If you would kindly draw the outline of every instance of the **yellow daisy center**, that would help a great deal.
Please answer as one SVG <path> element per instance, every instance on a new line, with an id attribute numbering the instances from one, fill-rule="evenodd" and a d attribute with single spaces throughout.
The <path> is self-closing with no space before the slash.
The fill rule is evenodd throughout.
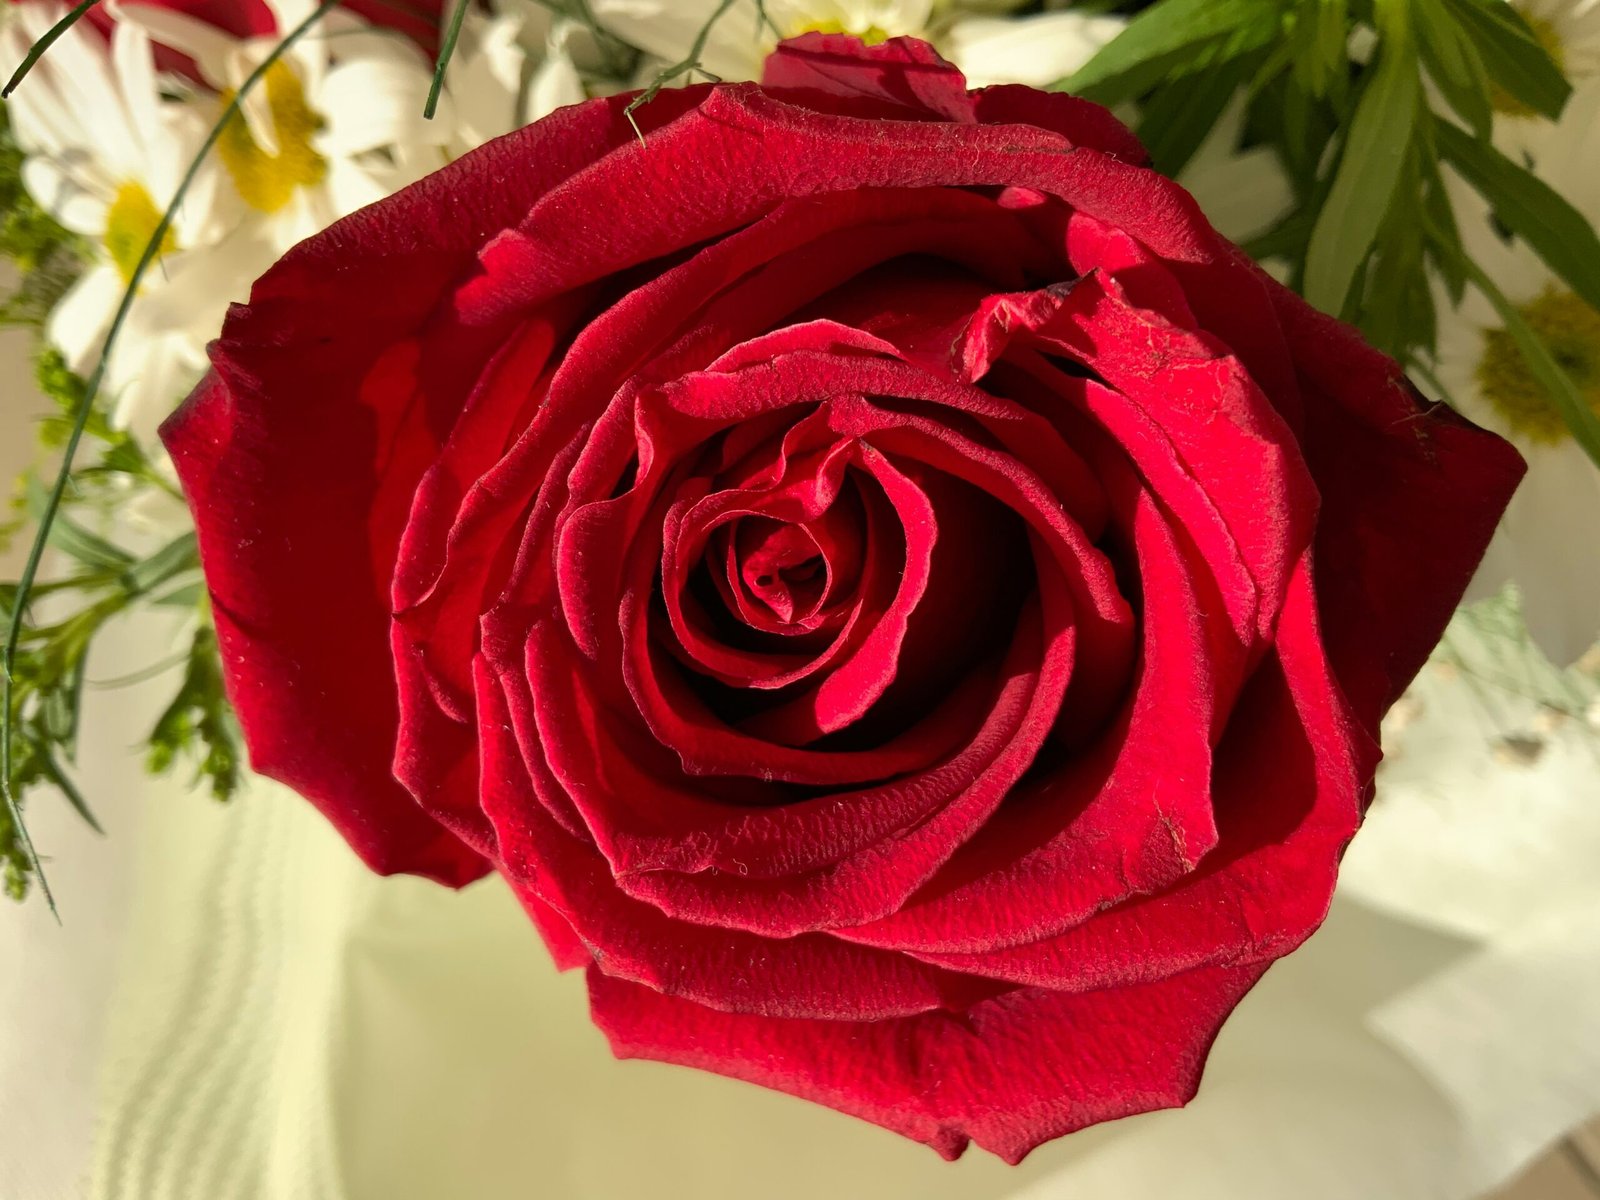
<path id="1" fill-rule="evenodd" d="M 857 37 L 866 45 L 873 46 L 886 42 L 892 35 L 877 25 L 869 25 L 862 29 L 847 28 L 843 22 L 836 18 L 800 24 L 790 35 L 796 37 L 806 33 L 843 34 L 850 34 Z"/>
<path id="2" fill-rule="evenodd" d="M 125 283 L 131 283 L 134 272 L 161 222 L 162 213 L 143 184 L 129 181 L 120 186 L 108 209 L 102 244 Z M 156 254 L 156 259 L 179 248 L 174 232 L 170 228 L 164 233 Z"/>
<path id="3" fill-rule="evenodd" d="M 321 184 L 327 173 L 327 161 L 313 148 L 312 139 L 325 125 L 325 119 L 308 104 L 301 82 L 285 62 L 277 60 L 268 67 L 261 81 L 279 150 L 270 154 L 255 141 L 241 113 L 233 113 L 217 143 L 218 153 L 239 194 L 252 208 L 264 213 L 274 213 L 290 202 L 297 188 Z M 222 103 L 229 104 L 236 94 L 230 90 L 221 95 Z"/>
<path id="4" fill-rule="evenodd" d="M 1566 74 L 1565 49 L 1556 26 L 1547 18 L 1525 11 L 1522 5 L 1512 5 L 1529 27 L 1538 43 L 1543 47 L 1557 67 Z M 1530 118 L 1536 115 L 1536 111 L 1508 91 L 1497 80 L 1490 78 L 1490 98 L 1492 107 L 1497 113 L 1520 118 Z"/>
<path id="5" fill-rule="evenodd" d="M 1511 428 L 1536 443 L 1557 444 L 1569 435 L 1567 425 L 1542 386 L 1533 375 L 1513 337 L 1503 329 L 1485 330 L 1484 350 L 1475 374 L 1482 394 Z M 1557 363 L 1571 376 L 1582 399 L 1600 416 L 1600 313 L 1574 294 L 1551 287 L 1519 311 L 1532 330 L 1543 340 Z"/>

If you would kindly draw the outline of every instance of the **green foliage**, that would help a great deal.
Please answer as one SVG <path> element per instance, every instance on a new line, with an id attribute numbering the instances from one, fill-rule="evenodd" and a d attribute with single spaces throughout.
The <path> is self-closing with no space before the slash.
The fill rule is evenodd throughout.
<path id="1" fill-rule="evenodd" d="M 1481 193 L 1505 228 L 1524 241 L 1586 302 L 1600 308 L 1600 240 L 1591 224 L 1524 166 L 1499 153 L 1489 141 L 1497 101 L 1549 118 L 1558 117 L 1572 89 L 1540 35 L 1505 0 L 1156 0 L 1077 73 L 1056 86 L 1105 102 L 1140 101 L 1145 115 L 1141 128 L 1156 167 L 1175 174 L 1238 95 L 1248 103 L 1247 139 L 1272 149 L 1292 184 L 1296 203 L 1279 224 L 1245 248 L 1257 257 L 1285 260 L 1292 284 L 1316 306 L 1357 323 L 1378 344 L 1413 369 L 1432 359 L 1438 334 L 1432 283 L 1438 279 L 1456 303 L 1469 283 L 1500 306 L 1483 273 L 1467 260 L 1440 168 L 1445 163 Z M 1576 387 L 1546 350 L 1528 357 L 1581 444 L 1600 463 L 1600 441 L 1586 408 L 1572 403 Z M 1424 78 L 1431 81 L 1448 113 L 1430 108 Z"/>
<path id="2" fill-rule="evenodd" d="M 17 858 L 38 881 L 48 903 L 55 909 L 39 858 L 22 821 L 21 788 L 37 781 L 18 777 L 17 770 L 34 738 L 41 737 L 49 748 L 51 731 L 29 723 L 47 700 L 47 685 L 60 677 L 48 672 L 37 678 L 30 675 L 29 656 L 45 654 L 61 631 L 59 626 L 41 626 L 34 618 L 32 601 L 58 589 L 38 576 L 46 547 L 51 543 L 56 524 L 81 494 L 81 473 L 75 470 L 77 453 L 85 437 L 93 440 L 100 414 L 96 404 L 111 350 L 120 335 L 144 275 L 158 257 L 173 222 L 206 157 L 239 112 L 241 102 L 291 46 L 306 35 L 342 0 L 322 0 L 257 63 L 222 109 L 210 131 L 183 174 L 168 205 L 131 270 L 123 296 L 105 334 L 103 345 L 90 377 L 79 386 L 69 377 L 51 381 L 70 395 L 71 420 L 66 423 L 59 466 L 36 514 L 37 527 L 19 582 L 11 587 L 4 613 L 6 632 L 0 663 L 0 799 L 4 799 L 9 837 L 0 854 L 15 850 Z M 114 614 L 147 597 L 152 590 L 169 579 L 164 570 L 181 571 L 184 555 L 164 549 L 150 561 L 166 564 L 161 570 L 129 568 L 121 576 L 86 588 L 69 578 L 64 586 L 88 591 L 94 599 L 77 615 L 90 627 L 86 642 Z M 8 86 L 12 88 L 61 30 L 83 15 L 95 0 L 86 0 L 36 43 Z M 97 587 L 110 587 L 110 595 L 97 594 Z M 101 468 L 115 472 L 106 459 Z M 125 458 L 128 442 L 119 444 Z"/>
<path id="3" fill-rule="evenodd" d="M 148 557 L 139 558 L 95 534 L 71 516 L 57 516 L 51 541 L 67 565 L 60 577 L 34 585 L 35 619 L 24 626 L 11 674 L 9 725 L 12 741 L 9 786 L 20 807 L 39 787 L 57 791 L 94 826 L 89 807 L 72 781 L 71 768 L 76 758 L 80 714 L 91 648 L 113 620 L 138 609 L 198 578 L 199 562 L 193 534 L 184 534 Z M 9 812 L 0 818 L 0 853 L 7 891 L 18 897 L 26 892 L 31 872 L 30 855 Z M 0 584 L 0 619 L 10 622 L 19 598 L 16 583 Z M 185 681 L 190 706 L 204 702 L 205 672 L 192 666 L 197 682 Z M 36 504 L 42 488 L 33 480 L 27 492 Z M 232 737 L 227 733 L 220 756 L 231 753 Z M 208 723 L 196 736 L 210 736 L 214 726 Z"/>
<path id="4" fill-rule="evenodd" d="M 1303 266 L 1303 293 L 1313 305 L 1336 314 L 1344 310 L 1354 279 L 1372 250 L 1402 180 L 1407 176 L 1421 95 L 1421 83 L 1408 25 L 1396 20 L 1394 35 L 1384 40 L 1378 52 L 1376 65 L 1364 75 L 1332 182 L 1312 230 Z"/>
<path id="5" fill-rule="evenodd" d="M 80 239 L 60 226 L 32 200 L 22 183 L 21 172 L 24 156 L 11 131 L 6 105 L 0 101 L 0 255 L 14 263 L 22 280 L 15 293 L 0 300 L 0 325 L 40 325 L 83 268 L 84 248 Z"/>
<path id="6" fill-rule="evenodd" d="M 701 57 L 712 30 L 731 8 L 734 0 L 719 0 L 718 4 L 701 27 L 683 59 L 662 69 L 647 87 L 631 100 L 623 111 L 642 145 L 644 139 L 634 113 L 655 98 L 663 87 L 679 79 L 691 76 L 694 72 L 702 70 Z M 759 10 L 763 20 L 767 17 L 762 5 Z"/>
<path id="7" fill-rule="evenodd" d="M 221 802 L 231 799 L 240 786 L 242 760 L 237 725 L 225 695 L 215 631 L 203 622 L 195 631 L 185 661 L 185 672 L 177 694 L 158 720 L 149 737 L 148 766 L 152 773 L 167 773 L 180 761 L 191 760 L 196 766 L 195 782 L 205 781 L 214 797 Z"/>
<path id="8" fill-rule="evenodd" d="M 1277 0 L 1162 0 L 1133 18 L 1121 33 L 1060 87 L 1107 105 L 1138 98 L 1163 81 L 1194 75 L 1274 41 L 1282 26 Z"/>
<path id="9" fill-rule="evenodd" d="M 173 489 L 133 440 L 109 425 L 102 411 L 92 409 L 84 426 L 90 449 L 48 531 L 48 543 L 63 566 L 52 578 L 33 584 L 28 621 L 22 625 L 11 677 L 8 723 L 11 733 L 10 790 L 19 811 L 41 791 L 61 796 L 93 827 L 98 828 L 90 807 L 73 780 L 81 708 L 92 647 L 115 620 L 150 607 L 189 609 L 199 617 L 174 701 L 150 739 L 151 768 L 161 770 L 192 758 L 218 798 L 230 797 L 240 780 L 238 737 L 226 708 L 214 633 L 204 617 L 197 548 L 194 533 L 185 533 L 147 556 L 130 551 L 102 533 L 116 507 L 137 490 Z M 47 447 L 62 445 L 75 411 L 86 399 L 86 383 L 67 369 L 59 354 L 47 349 L 36 360 L 36 382 L 56 409 L 40 421 L 41 439 Z M 27 893 L 35 876 L 25 835 L 9 807 L 0 807 L 0 887 L 19 900 Z M 17 482 L 9 525 L 16 529 L 37 524 L 49 503 L 44 482 L 30 473 Z M 18 584 L 0 584 L 0 623 L 9 623 L 17 608 Z"/>

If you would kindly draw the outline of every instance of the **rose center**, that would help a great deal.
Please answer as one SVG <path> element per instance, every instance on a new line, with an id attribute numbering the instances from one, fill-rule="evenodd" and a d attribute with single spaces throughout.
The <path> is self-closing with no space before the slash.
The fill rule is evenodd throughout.
<path id="1" fill-rule="evenodd" d="M 130 283 L 142 256 L 161 223 L 162 214 L 145 187 L 140 183 L 129 181 L 120 186 L 108 210 L 103 245 L 125 284 Z M 155 259 L 179 249 L 176 238 L 170 227 L 163 235 Z"/>
<path id="2" fill-rule="evenodd" d="M 325 127 L 325 119 L 309 105 L 301 82 L 286 63 L 279 59 L 268 67 L 262 80 L 277 151 L 269 152 L 258 143 L 241 113 L 235 112 L 227 122 L 217 143 L 218 153 L 243 200 L 262 213 L 274 213 L 289 203 L 298 188 L 319 185 L 327 175 L 327 162 L 313 146 L 313 138 Z M 236 93 L 229 89 L 221 94 L 223 104 L 230 103 Z"/>
<path id="3" fill-rule="evenodd" d="M 1484 349 L 1475 374 L 1482 393 L 1511 428 L 1534 442 L 1554 445 L 1570 435 L 1566 422 L 1544 388 L 1534 376 L 1514 338 L 1504 329 L 1485 330 Z M 1600 313 L 1571 292 L 1550 288 L 1519 311 L 1532 330 L 1543 340 L 1555 360 L 1575 382 L 1580 395 L 1592 410 L 1600 414 Z"/>
<path id="4" fill-rule="evenodd" d="M 1558 31 L 1552 21 L 1542 16 L 1528 12 L 1521 3 L 1512 6 L 1529 27 L 1538 43 L 1543 47 L 1557 67 L 1566 73 L 1565 49 Z M 1530 118 L 1537 115 L 1535 110 L 1508 91 L 1495 78 L 1490 79 L 1490 100 L 1494 111 L 1509 116 L 1521 118 Z"/>
<path id="5" fill-rule="evenodd" d="M 827 564 L 814 538 L 803 527 L 755 518 L 742 521 L 735 539 L 735 548 L 741 580 L 750 593 L 782 622 L 789 623 L 814 612 L 820 603 L 828 578 Z"/>

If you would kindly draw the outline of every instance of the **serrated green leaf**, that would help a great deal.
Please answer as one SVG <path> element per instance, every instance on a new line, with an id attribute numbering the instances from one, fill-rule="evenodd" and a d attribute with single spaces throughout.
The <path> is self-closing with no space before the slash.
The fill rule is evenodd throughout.
<path id="1" fill-rule="evenodd" d="M 1564 198 L 1536 176 L 1488 144 L 1475 139 L 1443 118 L 1435 121 L 1434 133 L 1442 156 L 1491 204 L 1497 217 L 1515 234 L 1523 239 L 1576 294 L 1594 309 L 1600 310 L 1600 238 L 1591 224 Z"/>
<path id="2" fill-rule="evenodd" d="M 1421 94 L 1417 60 L 1407 38 L 1390 38 L 1382 43 L 1377 64 L 1361 91 L 1332 186 L 1311 235 L 1306 257 L 1304 295 L 1313 306 L 1336 316 L 1344 309 L 1352 284 L 1373 245 L 1401 179 L 1416 123 Z"/>
<path id="3" fill-rule="evenodd" d="M 1478 50 L 1443 0 L 1413 0 L 1415 17 L 1418 23 L 1418 40 L 1425 68 L 1450 105 L 1481 139 L 1490 137 L 1493 118 L 1487 73 Z"/>
<path id="4" fill-rule="evenodd" d="M 1123 30 L 1074 75 L 1052 86 L 1108 104 L 1133 98 L 1164 78 L 1175 68 L 1196 69 L 1201 65 L 1215 66 L 1215 53 L 1240 54 L 1267 44 L 1279 32 L 1280 12 L 1272 0 L 1161 0 L 1134 17 Z"/>
<path id="5" fill-rule="evenodd" d="M 1466 259 L 1465 269 L 1472 282 L 1492 304 L 1501 320 L 1506 332 L 1510 334 L 1530 371 L 1550 396 L 1575 439 L 1595 464 L 1600 467 L 1600 421 L 1591 410 L 1572 379 L 1555 360 L 1547 347 L 1501 290 L 1475 262 Z"/>
<path id="6" fill-rule="evenodd" d="M 1552 119 L 1558 118 L 1573 88 L 1528 24 L 1512 5 L 1504 0 L 1442 0 L 1455 16 L 1463 33 L 1472 41 L 1485 65 L 1492 65 L 1494 80 L 1510 94 L 1536 112 Z"/>

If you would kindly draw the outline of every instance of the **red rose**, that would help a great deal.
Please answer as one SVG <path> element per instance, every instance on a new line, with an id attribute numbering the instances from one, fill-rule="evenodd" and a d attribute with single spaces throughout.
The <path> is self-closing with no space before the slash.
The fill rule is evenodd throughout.
<path id="1" fill-rule="evenodd" d="M 312 798 L 371 866 L 460 884 L 491 868 L 506 876 L 564 966 L 587 965 L 594 1015 L 619 1054 L 681 1062 L 783 1089 L 880 1123 L 954 1156 L 972 1139 L 1008 1159 L 1085 1124 L 1186 1101 L 1222 1019 L 1268 966 L 1317 927 L 1373 781 L 1378 721 L 1434 644 L 1523 468 L 1507 444 L 1419 397 L 1393 363 L 1253 269 L 1102 108 L 1011 86 L 974 92 L 925 45 L 810 35 L 779 48 L 764 83 L 668 91 L 642 109 L 642 145 L 613 97 L 562 110 L 313 238 L 285 256 L 227 321 L 210 376 L 164 432 L 196 513 L 231 685 L 256 766 Z"/>

